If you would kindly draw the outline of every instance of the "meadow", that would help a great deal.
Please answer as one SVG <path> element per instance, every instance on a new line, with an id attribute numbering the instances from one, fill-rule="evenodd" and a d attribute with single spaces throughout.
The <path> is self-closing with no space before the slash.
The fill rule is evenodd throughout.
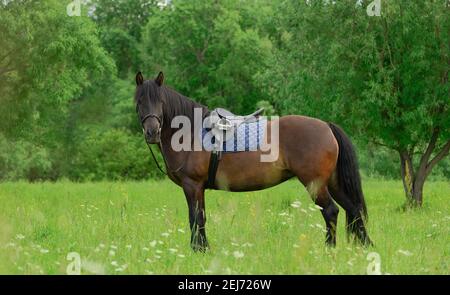
<path id="1" fill-rule="evenodd" d="M 425 189 L 425 203 L 422 209 L 404 211 L 400 209 L 405 200 L 401 181 L 367 179 L 363 182 L 369 213 L 368 231 L 376 246 L 365 249 L 347 242 L 344 225 L 345 217 L 344 209 L 340 210 L 336 249 L 324 247 L 324 223 L 321 215 L 298 181 L 290 181 L 264 191 L 241 193 L 210 191 L 206 192 L 207 232 L 211 249 L 205 254 L 193 253 L 189 246 L 189 232 L 186 201 L 180 188 L 168 181 L 75 183 L 62 181 L 54 183 L 5 182 L 0 184 L 0 274 L 65 274 L 70 261 L 66 256 L 72 252 L 79 253 L 82 263 L 81 274 L 316 274 L 366 274 L 369 263 L 368 254 L 373 251 L 379 254 L 382 274 L 450 274 L 450 186 L 448 182 L 427 182 Z"/>

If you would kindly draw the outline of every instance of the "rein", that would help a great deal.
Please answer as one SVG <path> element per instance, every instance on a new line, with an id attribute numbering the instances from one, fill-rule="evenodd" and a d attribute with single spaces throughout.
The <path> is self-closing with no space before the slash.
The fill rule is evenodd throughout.
<path id="1" fill-rule="evenodd" d="M 168 173 L 164 171 L 160 165 L 159 164 L 154 154 L 150 144 L 146 142 L 148 147 L 151 153 L 153 159 L 157 167 L 160 171 L 162 173 L 167 176 L 168 176 Z M 167 163 L 168 162 L 166 162 L 164 157 L 163 155 L 164 163 L 165 161 L 166 163 L 166 165 L 168 168 Z M 162 149 L 161 150 L 162 152 Z"/>

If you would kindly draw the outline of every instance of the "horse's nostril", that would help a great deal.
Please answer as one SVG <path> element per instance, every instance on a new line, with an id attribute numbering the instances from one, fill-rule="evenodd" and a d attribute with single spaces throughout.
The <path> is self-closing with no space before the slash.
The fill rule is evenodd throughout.
<path id="1" fill-rule="evenodd" d="M 150 137 L 152 136 L 152 134 L 151 130 L 147 130 L 147 136 Z"/>

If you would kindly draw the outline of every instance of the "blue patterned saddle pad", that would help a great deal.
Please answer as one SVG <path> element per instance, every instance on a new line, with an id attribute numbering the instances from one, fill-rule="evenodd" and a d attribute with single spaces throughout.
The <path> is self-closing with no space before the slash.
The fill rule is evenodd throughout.
<path id="1" fill-rule="evenodd" d="M 249 123 L 244 123 L 239 126 L 233 136 L 223 143 L 222 152 L 228 153 L 237 152 L 256 151 L 262 146 L 265 134 L 267 122 L 267 118 L 261 118 L 255 122 Z M 202 128 L 201 133 L 202 146 L 204 150 L 208 151 L 212 151 L 215 143 L 215 138 L 209 128 Z"/>

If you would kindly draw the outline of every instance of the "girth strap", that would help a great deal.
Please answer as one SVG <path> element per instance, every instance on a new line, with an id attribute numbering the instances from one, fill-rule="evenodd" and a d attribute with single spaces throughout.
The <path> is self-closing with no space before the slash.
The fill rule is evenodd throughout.
<path id="1" fill-rule="evenodd" d="M 221 161 L 222 151 L 220 150 L 216 151 L 212 151 L 211 154 L 209 164 L 208 174 L 208 178 L 206 186 L 206 188 L 213 188 L 215 183 L 216 175 L 219 163 L 220 159 Z"/>

